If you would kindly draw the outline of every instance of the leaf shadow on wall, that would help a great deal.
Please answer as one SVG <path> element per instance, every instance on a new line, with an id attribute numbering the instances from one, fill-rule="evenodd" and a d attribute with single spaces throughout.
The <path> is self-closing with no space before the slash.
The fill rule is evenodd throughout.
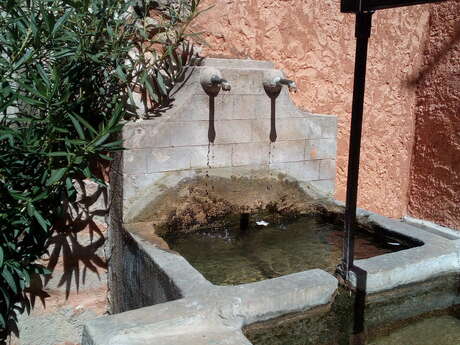
<path id="1" fill-rule="evenodd" d="M 102 281 L 105 277 L 107 264 L 104 252 L 105 236 L 105 226 L 101 220 L 97 221 L 97 217 L 105 217 L 108 211 L 107 202 L 108 198 L 107 189 L 99 185 L 89 191 L 86 185 L 82 182 L 78 182 L 81 196 L 77 202 L 68 205 L 68 211 L 66 215 L 59 223 L 54 226 L 55 232 L 49 242 L 49 256 L 43 258 L 42 262 L 52 273 L 46 276 L 43 283 L 38 275 L 34 278 L 28 291 L 32 307 L 38 298 L 46 308 L 46 299 L 50 296 L 49 292 L 57 290 L 64 290 L 66 300 L 72 291 L 78 292 L 80 288 L 90 284 L 88 276 L 92 275 L 91 280 Z"/>
<path id="2" fill-rule="evenodd" d="M 414 88 L 418 86 L 436 66 L 440 64 L 442 59 L 447 56 L 449 52 L 453 49 L 456 44 L 460 42 L 460 22 L 457 22 L 455 26 L 454 32 L 452 36 L 442 47 L 437 53 L 430 57 L 423 67 L 412 76 L 406 81 L 406 85 L 410 88 Z M 429 46 L 429 41 L 426 41 L 425 47 Z M 456 77 L 459 77 L 458 73 Z M 460 71 L 456 72 L 460 73 Z"/>

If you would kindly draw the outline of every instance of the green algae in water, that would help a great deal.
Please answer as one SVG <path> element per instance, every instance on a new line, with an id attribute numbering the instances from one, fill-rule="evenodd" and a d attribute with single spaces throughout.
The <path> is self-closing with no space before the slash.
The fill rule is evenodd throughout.
<path id="1" fill-rule="evenodd" d="M 374 340 L 369 341 L 367 345 L 452 345 L 460 345 L 460 319 L 454 316 L 448 315 L 443 315 L 415 321 L 398 329 L 394 330 L 387 335 L 379 337 Z"/>
<path id="2" fill-rule="evenodd" d="M 259 227 L 252 223 L 246 231 L 241 231 L 239 226 L 215 229 L 205 229 L 189 234 L 184 234 L 166 239 L 171 248 L 180 253 L 184 257 L 211 282 L 218 285 L 234 285 L 253 282 L 277 277 L 314 268 L 320 268 L 332 273 L 341 259 L 342 251 L 343 234 L 342 227 L 326 221 L 320 216 L 306 216 L 287 223 Z M 380 234 L 378 238 L 370 232 L 358 231 L 355 238 L 355 259 L 363 259 L 408 248 L 408 245 L 398 242 L 393 239 L 384 240 Z"/>

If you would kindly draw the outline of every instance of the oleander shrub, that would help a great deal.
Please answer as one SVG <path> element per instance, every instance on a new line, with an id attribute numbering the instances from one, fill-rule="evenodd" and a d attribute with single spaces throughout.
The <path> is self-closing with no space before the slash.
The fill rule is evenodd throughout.
<path id="1" fill-rule="evenodd" d="M 1 0 L 0 5 L 0 343 L 4 342 L 12 331 L 17 332 L 17 319 L 19 314 L 31 310 L 30 297 L 27 292 L 32 277 L 47 274 L 47 270 L 36 261 L 47 253 L 47 245 L 57 221 L 64 216 L 66 202 L 75 200 L 74 180 L 88 178 L 104 185 L 94 174 L 89 163 L 95 160 L 110 160 L 111 153 L 122 149 L 122 143 L 116 139 L 124 120 L 157 111 L 170 102 L 169 95 L 174 84 L 184 73 L 185 66 L 192 64 L 195 58 L 189 41 L 189 24 L 198 14 L 198 0 L 152 1 L 133 2 L 122 0 Z M 148 109 L 134 109 L 133 95 L 138 91 Z"/>

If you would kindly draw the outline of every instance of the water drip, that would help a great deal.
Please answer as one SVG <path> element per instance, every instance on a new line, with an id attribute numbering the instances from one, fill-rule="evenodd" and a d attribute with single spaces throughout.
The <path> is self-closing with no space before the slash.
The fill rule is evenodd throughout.
<path id="1" fill-rule="evenodd" d="M 208 197 L 209 193 L 208 189 L 209 175 L 209 169 L 211 168 L 210 161 L 211 141 L 208 142 L 207 153 L 207 158 L 206 166 L 207 168 L 205 172 L 205 184 L 206 194 Z"/>
<path id="2" fill-rule="evenodd" d="M 275 142 L 270 142 L 269 145 L 268 161 L 269 177 L 269 181 L 271 181 L 273 177 L 272 164 L 273 155 L 272 153 L 275 149 Z M 267 190 L 270 190 L 271 188 L 271 184 L 267 185 Z"/>

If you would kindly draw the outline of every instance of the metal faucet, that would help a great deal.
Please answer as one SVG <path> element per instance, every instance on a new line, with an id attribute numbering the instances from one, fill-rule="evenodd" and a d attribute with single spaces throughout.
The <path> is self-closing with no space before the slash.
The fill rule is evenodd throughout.
<path id="1" fill-rule="evenodd" d="M 213 85 L 220 85 L 223 91 L 229 91 L 231 90 L 231 86 L 229 82 L 225 79 L 216 74 L 213 74 L 210 80 Z"/>
<path id="2" fill-rule="evenodd" d="M 288 86 L 289 91 L 292 92 L 296 92 L 297 90 L 297 86 L 295 82 L 291 80 L 282 78 L 280 77 L 276 77 L 273 79 L 273 83 L 276 85 L 284 85 Z"/>

